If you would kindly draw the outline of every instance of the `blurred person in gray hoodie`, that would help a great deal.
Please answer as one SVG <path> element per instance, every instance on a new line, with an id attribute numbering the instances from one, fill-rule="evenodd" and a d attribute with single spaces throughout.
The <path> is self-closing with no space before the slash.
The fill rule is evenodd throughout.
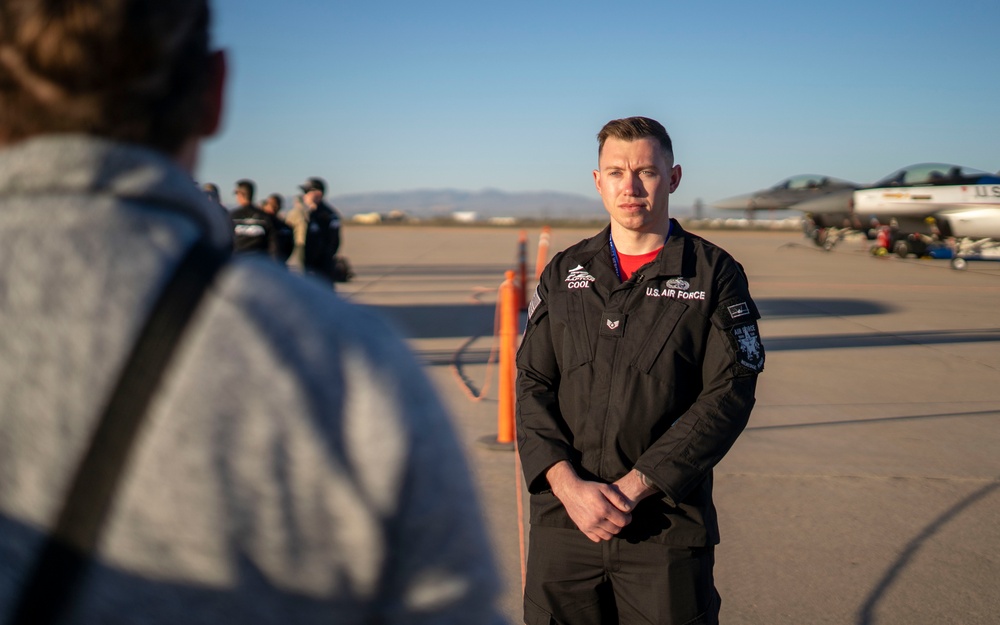
<path id="1" fill-rule="evenodd" d="M 496 623 L 498 581 L 469 474 L 446 412 L 400 340 L 378 320 L 338 299 L 319 283 L 291 275 L 265 258 L 224 258 L 232 244 L 230 222 L 192 181 L 200 140 L 218 130 L 225 72 L 225 56 L 209 49 L 209 10 L 205 0 L 4 0 L 0 10 L 0 368 L 0 623 Z M 189 318 L 170 312 L 182 300 Z"/>

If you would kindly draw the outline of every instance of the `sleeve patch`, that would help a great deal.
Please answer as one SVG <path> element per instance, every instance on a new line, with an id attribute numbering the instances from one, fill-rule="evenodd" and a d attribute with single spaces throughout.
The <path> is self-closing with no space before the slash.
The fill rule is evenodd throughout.
<path id="1" fill-rule="evenodd" d="M 712 317 L 712 321 L 718 328 L 727 330 L 737 326 L 755 322 L 761 317 L 755 303 L 747 294 L 730 298 L 719 303 Z"/>
<path id="2" fill-rule="evenodd" d="M 760 339 L 758 329 L 755 323 L 750 323 L 745 325 L 735 326 L 730 330 L 736 350 L 738 364 L 750 372 L 759 373 L 763 370 L 764 360 L 764 352 Z"/>
<path id="3" fill-rule="evenodd" d="M 750 315 L 750 309 L 746 302 L 740 302 L 740 303 L 728 306 L 727 309 L 731 319 L 738 319 L 738 318 Z"/>
<path id="4" fill-rule="evenodd" d="M 530 319 L 533 317 L 536 310 L 542 302 L 542 300 L 537 288 L 537 286 L 532 298 L 528 306 L 528 318 Z"/>

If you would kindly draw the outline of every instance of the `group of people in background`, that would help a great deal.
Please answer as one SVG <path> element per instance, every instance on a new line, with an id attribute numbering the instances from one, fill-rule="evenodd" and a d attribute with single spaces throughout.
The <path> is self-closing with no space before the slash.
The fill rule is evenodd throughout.
<path id="1" fill-rule="evenodd" d="M 258 204 L 255 203 L 256 185 L 251 179 L 239 179 L 235 185 L 236 208 L 227 211 L 233 226 L 233 248 L 235 254 L 261 253 L 266 254 L 279 263 L 318 277 L 332 284 L 343 278 L 337 255 L 341 240 L 341 216 L 331 204 L 325 201 L 326 183 L 321 178 L 310 177 L 300 186 L 301 194 L 296 196 L 293 207 L 283 211 L 283 197 L 278 194 L 271 194 Z M 212 183 L 206 183 L 201 187 L 213 202 L 222 206 L 218 187 Z"/>

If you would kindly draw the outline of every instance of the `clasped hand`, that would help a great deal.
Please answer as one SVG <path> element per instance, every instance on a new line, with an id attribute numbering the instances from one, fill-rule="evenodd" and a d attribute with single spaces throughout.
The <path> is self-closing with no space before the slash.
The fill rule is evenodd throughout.
<path id="1" fill-rule="evenodd" d="M 593 542 L 610 539 L 631 522 L 631 513 L 640 499 L 654 491 L 645 487 L 634 471 L 612 484 L 583 480 L 578 477 L 570 464 L 564 461 L 552 466 L 547 473 L 547 477 L 554 494 L 559 498 L 570 517 L 581 531 Z"/>

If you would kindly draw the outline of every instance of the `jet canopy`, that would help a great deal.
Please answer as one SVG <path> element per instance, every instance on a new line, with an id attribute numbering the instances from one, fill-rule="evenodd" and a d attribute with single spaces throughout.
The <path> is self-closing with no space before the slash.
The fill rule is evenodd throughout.
<path id="1" fill-rule="evenodd" d="M 855 187 L 854 183 L 828 176 L 804 174 L 788 178 L 776 184 L 772 189 L 777 190 L 785 189 L 792 190 L 800 190 L 815 189 L 835 187 Z"/>
<path id="2" fill-rule="evenodd" d="M 1000 176 L 976 169 L 962 166 L 940 163 L 923 163 L 905 167 L 896 171 L 873 184 L 871 188 L 894 187 L 903 187 L 923 185 L 987 184 L 1000 182 Z"/>

